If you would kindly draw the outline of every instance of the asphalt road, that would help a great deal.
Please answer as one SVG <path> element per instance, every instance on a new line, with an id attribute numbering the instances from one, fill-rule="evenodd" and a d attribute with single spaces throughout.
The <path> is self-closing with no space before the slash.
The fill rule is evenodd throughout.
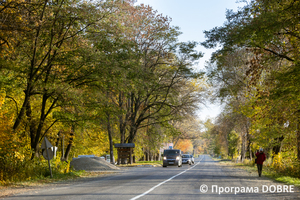
<path id="1" fill-rule="evenodd" d="M 300 199 L 300 193 L 297 188 L 279 183 L 275 183 L 264 177 L 241 175 L 236 169 L 222 167 L 208 156 L 206 155 L 195 159 L 195 165 L 184 164 L 183 167 L 169 166 L 167 168 L 159 167 L 147 167 L 133 168 L 119 173 L 104 177 L 100 177 L 87 182 L 76 184 L 72 184 L 66 187 L 49 187 L 5 198 L 5 200 L 15 200 L 19 199 L 30 200 L 36 200 L 45 199 L 49 200 L 60 199 L 94 199 L 115 200 L 124 199 L 132 200 L 139 199 L 143 200 L 186 199 L 256 199 Z"/>

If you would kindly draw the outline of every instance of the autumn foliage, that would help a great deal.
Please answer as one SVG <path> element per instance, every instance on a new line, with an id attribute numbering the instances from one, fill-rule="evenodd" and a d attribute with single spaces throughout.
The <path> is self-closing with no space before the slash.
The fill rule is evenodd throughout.
<path id="1" fill-rule="evenodd" d="M 193 146 L 191 140 L 183 139 L 183 140 L 181 139 L 174 147 L 175 149 L 179 149 L 185 153 L 193 154 Z"/>
<path id="2" fill-rule="evenodd" d="M 161 144 L 179 132 L 171 125 L 170 121 L 179 121 L 197 108 L 203 88 L 197 82 L 203 73 L 193 72 L 192 65 L 203 55 L 195 50 L 196 42 L 178 42 L 179 28 L 171 26 L 171 19 L 160 14 L 149 6 L 141 5 L 135 6 L 132 0 L 102 1 L 62 1 L 19 1 L 1 1 L 0 6 L 0 165 L 0 179 L 3 184 L 11 181 L 31 179 L 48 175 L 42 155 L 41 142 L 46 136 L 52 145 L 58 147 L 58 157 L 50 163 L 57 173 L 67 173 L 70 159 L 83 154 L 92 154 L 99 156 L 110 154 L 113 162 L 115 154 L 113 143 L 135 142 L 137 146 L 136 159 L 142 158 L 145 151 L 157 154 Z M 182 144 L 187 151 L 191 149 Z"/>
<path id="3" fill-rule="evenodd" d="M 221 44 L 222 48 L 214 53 L 207 69 L 210 82 L 219 89 L 214 90 L 214 98 L 226 103 L 223 111 L 218 118 L 212 133 L 216 145 L 214 149 L 219 148 L 218 153 L 224 156 L 229 156 L 229 150 L 234 138 L 228 136 L 234 132 L 238 135 L 235 158 L 240 161 L 253 160 L 255 152 L 259 147 L 263 148 L 269 159 L 268 165 L 279 172 L 299 176 L 300 148 L 299 113 L 299 62 L 299 49 L 300 43 L 299 36 L 299 16 L 300 2 L 287 0 L 282 1 L 268 0 L 255 0 L 246 5 L 238 12 L 228 11 L 227 16 L 228 21 L 224 25 L 205 32 L 207 39 L 202 44 L 209 49 Z"/>

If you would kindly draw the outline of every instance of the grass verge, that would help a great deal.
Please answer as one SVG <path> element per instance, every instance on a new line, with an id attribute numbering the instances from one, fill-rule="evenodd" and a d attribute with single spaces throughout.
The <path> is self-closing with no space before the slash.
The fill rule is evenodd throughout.
<path id="1" fill-rule="evenodd" d="M 161 161 L 137 161 L 136 163 L 130 164 L 126 164 L 116 165 L 119 167 L 130 167 L 145 166 L 152 165 L 154 167 L 161 167 L 163 162 Z"/>

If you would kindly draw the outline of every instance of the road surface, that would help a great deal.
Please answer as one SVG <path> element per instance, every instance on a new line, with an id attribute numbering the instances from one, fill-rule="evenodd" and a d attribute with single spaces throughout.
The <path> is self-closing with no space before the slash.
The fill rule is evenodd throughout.
<path id="1" fill-rule="evenodd" d="M 120 173 L 98 178 L 81 183 L 76 183 L 66 187 L 49 187 L 20 194 L 4 198 L 6 200 L 39 200 L 44 199 L 48 200 L 59 199 L 63 200 L 68 199 L 76 200 L 77 199 L 92 199 L 115 200 L 123 199 L 134 200 L 138 199 L 142 200 L 189 199 L 187 200 L 198 199 L 271 199 L 300 199 L 300 193 L 298 189 L 292 186 L 288 186 L 281 183 L 276 183 L 264 177 L 258 177 L 256 174 L 242 173 L 238 170 L 230 167 L 221 167 L 217 161 L 213 161 L 208 155 L 204 155 L 195 159 L 195 165 L 184 164 L 183 167 L 169 166 L 167 168 L 159 167 L 138 167 L 123 171 Z"/>

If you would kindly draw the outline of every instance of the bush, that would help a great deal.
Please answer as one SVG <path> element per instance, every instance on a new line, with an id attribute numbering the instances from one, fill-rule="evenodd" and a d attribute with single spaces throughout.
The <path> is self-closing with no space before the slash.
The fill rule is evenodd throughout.
<path id="1" fill-rule="evenodd" d="M 17 182 L 36 179 L 41 179 L 50 176 L 48 161 L 43 158 L 44 157 L 35 158 L 31 160 L 28 158 L 18 159 L 14 156 L 10 155 L 6 155 L 4 156 L 0 156 L 0 164 L 1 168 L 0 175 L 0 182 L 2 185 L 6 185 L 12 182 Z M 70 162 L 60 161 L 60 157 L 57 155 L 56 159 L 52 159 L 50 163 L 51 163 L 51 168 L 54 175 L 58 175 L 62 174 L 69 173 Z"/>

